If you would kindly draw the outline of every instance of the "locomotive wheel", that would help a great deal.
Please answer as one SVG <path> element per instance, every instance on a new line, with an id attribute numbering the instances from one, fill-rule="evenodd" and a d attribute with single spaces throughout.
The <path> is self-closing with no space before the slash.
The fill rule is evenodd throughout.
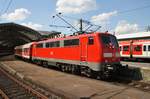
<path id="1" fill-rule="evenodd" d="M 71 73 L 74 74 L 75 74 L 75 66 L 71 66 L 72 68 L 71 69 Z"/>
<path id="2" fill-rule="evenodd" d="M 44 67 L 48 67 L 48 63 L 46 61 L 42 61 L 42 66 Z"/>
<path id="3" fill-rule="evenodd" d="M 112 77 L 111 76 L 108 71 L 104 71 L 106 72 L 101 72 L 98 77 L 100 78 L 98 79 L 104 80 L 108 80 Z"/>
<path id="4" fill-rule="evenodd" d="M 88 77 L 92 77 L 92 70 L 89 68 L 87 68 L 86 71 L 86 76 Z"/>
<path id="5" fill-rule="evenodd" d="M 43 65 L 42 62 L 43 61 L 37 60 L 36 64 L 42 66 Z"/>
<path id="6" fill-rule="evenodd" d="M 92 78 L 97 78 L 97 72 L 92 70 L 93 69 L 88 68 L 86 71 L 86 76 Z"/>
<path id="7" fill-rule="evenodd" d="M 74 66 L 74 74 L 79 75 L 81 75 L 81 70 L 80 66 Z"/>
<path id="8" fill-rule="evenodd" d="M 64 72 L 65 72 L 65 66 L 63 64 L 61 67 L 61 71 Z"/>

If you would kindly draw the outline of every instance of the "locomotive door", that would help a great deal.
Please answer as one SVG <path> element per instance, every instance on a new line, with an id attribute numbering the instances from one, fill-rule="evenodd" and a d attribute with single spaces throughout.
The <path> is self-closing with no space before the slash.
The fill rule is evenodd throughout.
<path id="1" fill-rule="evenodd" d="M 87 37 L 83 37 L 79 40 L 81 40 L 80 43 L 80 61 L 85 62 L 87 61 L 87 46 L 88 48 L 87 41 Z"/>

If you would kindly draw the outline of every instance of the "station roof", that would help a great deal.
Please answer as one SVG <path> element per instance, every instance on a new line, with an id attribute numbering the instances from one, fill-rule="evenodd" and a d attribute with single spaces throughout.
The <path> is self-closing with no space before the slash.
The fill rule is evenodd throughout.
<path id="1" fill-rule="evenodd" d="M 11 48 L 15 46 L 24 44 L 30 42 L 37 40 L 39 40 L 41 38 L 41 34 L 38 32 L 32 29 L 25 26 L 20 25 L 15 23 L 0 23 L 0 46 L 3 46 L 4 48 L 8 47 L 6 48 Z"/>
<path id="2" fill-rule="evenodd" d="M 150 38 L 150 32 L 138 32 L 138 33 L 124 34 L 120 35 L 116 35 L 117 39 L 119 40 L 123 40 L 136 39 L 141 39 L 146 38 L 144 39 L 149 38 Z"/>

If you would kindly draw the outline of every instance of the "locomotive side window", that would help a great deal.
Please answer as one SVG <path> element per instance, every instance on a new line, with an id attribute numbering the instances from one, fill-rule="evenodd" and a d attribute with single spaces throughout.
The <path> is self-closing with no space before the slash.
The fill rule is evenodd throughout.
<path id="1" fill-rule="evenodd" d="M 43 48 L 43 44 L 41 42 L 39 45 L 38 43 L 36 47 L 39 48 Z"/>
<path id="2" fill-rule="evenodd" d="M 54 42 L 50 42 L 46 43 L 46 48 L 53 47 L 59 47 L 60 45 L 60 41 L 56 41 Z"/>
<path id="3" fill-rule="evenodd" d="M 79 39 L 73 39 L 69 40 L 64 40 L 64 46 L 70 46 L 79 45 Z"/>
<path id="4" fill-rule="evenodd" d="M 141 51 L 141 47 L 142 46 L 138 45 L 134 47 L 134 50 L 137 51 Z"/>
<path id="5" fill-rule="evenodd" d="M 88 43 L 89 45 L 93 45 L 94 43 L 94 39 L 91 35 L 91 37 L 88 37 Z"/>
<path id="6" fill-rule="evenodd" d="M 123 51 L 129 51 L 129 46 L 123 46 Z"/>
<path id="7" fill-rule="evenodd" d="M 60 46 L 60 42 L 59 41 L 55 41 L 57 42 L 54 42 L 54 47 L 59 47 Z"/>
<path id="8" fill-rule="evenodd" d="M 150 44 L 148 47 L 148 51 L 150 51 Z"/>
<path id="9" fill-rule="evenodd" d="M 143 51 L 146 51 L 146 45 L 143 46 Z"/>
<path id="10" fill-rule="evenodd" d="M 46 48 L 50 47 L 49 46 L 49 43 L 46 43 Z"/>

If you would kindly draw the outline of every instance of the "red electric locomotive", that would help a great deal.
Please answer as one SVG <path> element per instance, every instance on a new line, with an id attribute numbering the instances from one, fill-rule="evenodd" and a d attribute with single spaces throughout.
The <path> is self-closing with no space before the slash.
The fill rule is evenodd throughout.
<path id="1" fill-rule="evenodd" d="M 90 34 L 86 34 L 76 35 L 64 37 L 49 39 L 30 44 L 29 49 L 31 49 L 28 57 L 30 57 L 33 62 L 39 63 L 48 66 L 52 66 L 50 65 L 56 66 L 62 70 L 62 71 L 66 71 L 76 73 L 80 73 L 85 74 L 88 76 L 98 75 L 102 75 L 106 74 L 110 71 L 114 71 L 121 66 L 120 63 L 120 56 L 118 43 L 115 36 L 107 33 L 88 33 Z M 19 47 L 15 47 L 16 52 Z M 15 53 L 16 57 L 17 56 L 19 54 Z"/>

